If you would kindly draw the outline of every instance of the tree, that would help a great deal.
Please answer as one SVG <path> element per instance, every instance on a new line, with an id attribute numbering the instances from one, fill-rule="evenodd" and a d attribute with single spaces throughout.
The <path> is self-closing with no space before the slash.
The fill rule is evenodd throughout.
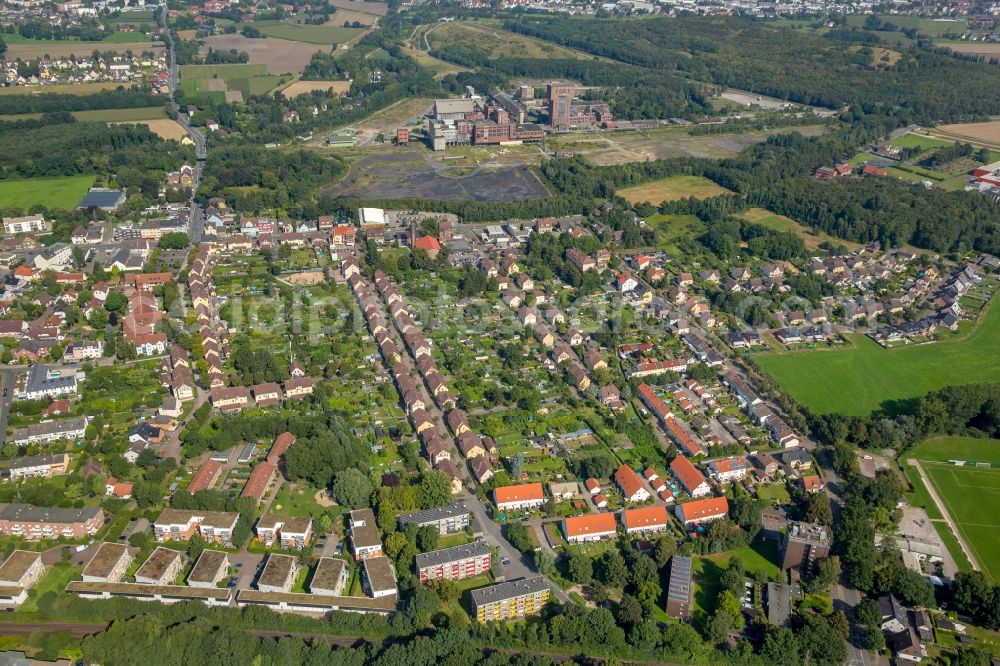
<path id="1" fill-rule="evenodd" d="M 188 543 L 187 554 L 190 561 L 195 562 L 200 556 L 208 544 L 200 534 L 194 533 Z"/>
<path id="2" fill-rule="evenodd" d="M 399 532 L 395 532 L 388 535 L 385 542 L 385 550 L 387 555 L 395 560 L 405 547 L 410 543 L 404 534 Z"/>
<path id="3" fill-rule="evenodd" d="M 425 525 L 420 528 L 417 534 L 416 541 L 416 545 L 421 552 L 427 552 L 436 549 L 440 538 L 440 531 L 436 526 L 430 525 Z"/>
<path id="4" fill-rule="evenodd" d="M 807 505 L 805 517 L 807 521 L 824 525 L 832 525 L 833 521 L 833 514 L 829 495 L 824 492 L 811 494 L 807 501 Z"/>
<path id="5" fill-rule="evenodd" d="M 527 527 L 520 523 L 515 522 L 505 525 L 503 529 L 504 536 L 510 544 L 519 551 L 523 553 L 528 553 L 534 550 L 534 545 Z"/>
<path id="6" fill-rule="evenodd" d="M 427 509 L 446 505 L 451 499 L 451 480 L 446 474 L 438 470 L 427 470 L 422 475 L 419 487 L 419 500 L 421 508 Z"/>
<path id="7" fill-rule="evenodd" d="M 824 590 L 828 590 L 839 582 L 841 571 L 841 562 L 838 556 L 834 555 L 820 560 L 817 564 L 816 569 L 816 574 L 813 579 L 812 583 L 819 589 Z"/>
<path id="8" fill-rule="evenodd" d="M 331 493 L 338 503 L 348 506 L 353 509 L 361 508 L 369 505 L 373 489 L 372 483 L 365 474 L 354 466 L 335 475 L 331 489 Z"/>
<path id="9" fill-rule="evenodd" d="M 669 561 L 676 551 L 676 543 L 672 537 L 664 537 L 657 540 L 653 547 L 653 558 L 658 568 L 662 569 Z"/>
<path id="10" fill-rule="evenodd" d="M 827 616 L 829 624 L 841 639 L 846 641 L 848 639 L 850 632 L 850 624 L 843 610 L 837 610 Z"/>
<path id="11" fill-rule="evenodd" d="M 515 481 L 521 478 L 524 462 L 524 453 L 519 451 L 514 457 L 509 459 L 509 469 L 511 477 Z"/>
<path id="12" fill-rule="evenodd" d="M 616 549 L 612 549 L 604 552 L 598 559 L 596 570 L 597 579 L 606 585 L 617 588 L 623 587 L 627 581 L 628 575 L 628 571 L 625 561 L 620 552 Z"/>
<path id="13" fill-rule="evenodd" d="M 139 508 L 145 509 L 158 504 L 162 501 L 162 493 L 160 489 L 157 485 L 143 481 L 139 481 L 134 485 L 132 494 Z"/>
<path id="14" fill-rule="evenodd" d="M 180 250 L 185 248 L 191 243 L 187 233 L 183 232 L 169 232 L 161 236 L 158 242 L 159 249 Z"/>
<path id="15" fill-rule="evenodd" d="M 155 465 L 157 461 L 157 454 L 152 448 L 146 448 L 141 451 L 136 460 L 136 465 L 145 469 L 147 469 Z"/>
<path id="16" fill-rule="evenodd" d="M 804 625 L 798 634 L 799 639 L 804 655 L 808 656 L 811 663 L 820 666 L 832 666 L 842 664 L 847 656 L 846 645 L 837 632 L 823 617 L 813 615 L 806 617 Z"/>
<path id="17" fill-rule="evenodd" d="M 776 666 L 798 666 L 801 662 L 798 640 L 791 629 L 783 627 L 768 627 L 761 645 L 760 653 L 766 663 Z"/>
<path id="18" fill-rule="evenodd" d="M 868 627 L 879 627 L 882 619 L 882 613 L 877 601 L 871 598 L 866 597 L 861 600 L 855 608 L 858 621 Z"/>
<path id="19" fill-rule="evenodd" d="M 907 606 L 929 607 L 934 605 L 934 591 L 929 581 L 923 575 L 901 566 L 897 573 L 895 582 L 893 586 L 893 592 Z"/>
<path id="20" fill-rule="evenodd" d="M 706 628 L 706 639 L 712 643 L 719 644 L 726 640 L 733 628 L 732 617 L 727 613 L 719 611 L 710 620 Z"/>
<path id="21" fill-rule="evenodd" d="M 569 553 L 567 566 L 570 579 L 576 583 L 583 585 L 591 584 L 593 577 L 593 565 L 591 557 L 578 550 L 574 550 Z"/>
<path id="22" fill-rule="evenodd" d="M 128 305 L 127 298 L 121 292 L 115 291 L 110 291 L 107 296 L 104 302 L 104 307 L 108 312 L 123 313 L 126 309 Z"/>
<path id="23" fill-rule="evenodd" d="M 624 594 L 618 606 L 618 614 L 617 618 L 619 625 L 626 626 L 631 626 L 640 623 L 644 618 L 644 608 L 637 598 L 629 594 Z"/>

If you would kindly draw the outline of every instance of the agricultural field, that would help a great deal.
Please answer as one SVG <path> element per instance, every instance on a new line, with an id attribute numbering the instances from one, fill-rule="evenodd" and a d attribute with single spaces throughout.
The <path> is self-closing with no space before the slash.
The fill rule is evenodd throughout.
<path id="1" fill-rule="evenodd" d="M 68 84 L 63 84 L 39 86 L 22 86 L 0 87 L 0 95 L 16 95 L 50 93 L 54 93 L 76 95 L 84 96 L 105 90 L 113 90 L 121 84 L 117 82 L 102 82 L 100 83 Z"/>
<path id="2" fill-rule="evenodd" d="M 816 249 L 822 242 L 828 242 L 837 245 L 842 245 L 852 249 L 860 246 L 834 237 L 822 232 L 815 232 L 788 217 L 776 214 L 761 208 L 752 208 L 738 216 L 748 221 L 759 224 L 775 231 L 784 232 L 792 232 L 801 237 L 805 243 L 807 248 L 811 250 Z"/>
<path id="3" fill-rule="evenodd" d="M 345 9 L 377 16 L 385 16 L 388 12 L 389 8 L 388 3 L 362 0 L 329 0 L 329 5 L 341 9 Z"/>
<path id="4" fill-rule="evenodd" d="M 174 120 L 166 118 L 159 118 L 145 121 L 118 121 L 124 123 L 142 124 L 146 126 L 154 133 L 164 139 L 180 141 L 188 135 L 183 126 Z"/>
<path id="5" fill-rule="evenodd" d="M 232 96 L 238 93 L 241 98 L 234 101 L 241 101 L 248 96 L 265 94 L 281 83 L 281 78 L 268 73 L 266 66 L 262 64 L 226 64 L 222 65 L 185 65 L 180 68 L 181 88 L 188 97 L 203 95 L 216 99 L 225 98 L 230 101 Z"/>
<path id="6" fill-rule="evenodd" d="M 313 54 L 324 49 L 317 45 L 269 37 L 261 39 L 257 38 L 251 39 L 238 34 L 215 35 L 205 38 L 201 51 L 203 55 L 210 49 L 227 51 L 231 49 L 248 52 L 250 64 L 266 66 L 268 74 L 277 75 L 289 73 L 299 74 L 310 61 Z"/>
<path id="7" fill-rule="evenodd" d="M 157 107 L 148 107 L 77 111 L 70 112 L 73 117 L 80 121 L 101 122 L 107 122 L 111 123 L 127 121 L 152 120 L 166 117 L 165 107 L 155 106 Z M 14 121 L 40 118 L 42 113 L 33 113 L 29 114 L 0 115 L 0 121 Z"/>
<path id="8" fill-rule="evenodd" d="M 346 28 L 328 23 L 321 25 L 310 25 L 289 23 L 280 21 L 260 21 L 250 24 L 266 35 L 285 40 L 322 45 L 327 45 L 347 43 L 364 33 L 365 29 L 353 28 Z"/>
<path id="9" fill-rule="evenodd" d="M 944 40 L 935 40 L 935 44 L 939 46 L 943 46 L 962 54 L 981 55 L 988 59 L 1000 55 L 1000 44 L 996 43 L 971 42 Z"/>
<path id="10" fill-rule="evenodd" d="M 358 23 L 368 27 L 374 25 L 378 19 L 378 15 L 359 10 L 343 8 L 338 8 L 332 17 L 327 21 L 327 25 L 334 26 L 343 26 L 345 22 Z"/>
<path id="11" fill-rule="evenodd" d="M 946 139 L 966 141 L 972 143 L 995 149 L 1000 151 L 1000 121 L 995 120 L 979 123 L 972 123 L 943 125 L 936 127 L 934 131 Z M 1000 159 L 1000 155 L 995 155 L 996 159 Z"/>
<path id="12" fill-rule="evenodd" d="M 315 91 L 321 91 L 332 90 L 337 93 L 349 91 L 352 82 L 343 80 L 327 80 L 325 81 L 296 81 L 279 91 L 287 98 L 293 98 L 300 95 Z"/>
<path id="13" fill-rule="evenodd" d="M 618 190 L 616 193 L 632 204 L 647 202 L 657 205 L 665 201 L 674 201 L 689 198 L 705 199 L 730 193 L 728 190 L 703 177 L 695 176 L 673 176 L 668 178 Z"/>
<path id="14" fill-rule="evenodd" d="M 0 180 L 0 208 L 9 207 L 18 207 L 26 210 L 35 205 L 42 204 L 49 208 L 74 209 L 79 201 L 94 182 L 94 175 L 77 175 L 73 176 L 6 180 Z"/>
<path id="15" fill-rule="evenodd" d="M 1000 507 L 1000 469 L 996 466 L 982 467 L 970 463 L 964 466 L 958 466 L 945 462 L 927 461 L 921 460 L 921 466 L 948 513 L 955 523 L 959 532 L 986 573 L 995 580 L 1000 580 L 1000 523 L 996 509 Z M 997 457 L 990 449 L 1000 450 L 1000 442 L 993 440 L 978 440 L 983 443 L 976 448 L 986 449 L 986 457 Z M 976 454 L 968 442 L 961 442 L 957 448 Z M 919 460 L 921 453 L 919 447 L 907 456 Z M 946 443 L 941 443 L 941 449 L 945 449 Z"/>
<path id="16" fill-rule="evenodd" d="M 74 55 L 90 55 L 94 50 L 123 52 L 130 51 L 136 54 L 146 51 L 161 53 L 166 49 L 161 43 L 154 43 L 147 41 L 136 41 L 135 33 L 121 33 L 129 36 L 130 42 L 102 42 L 58 41 L 33 40 L 23 43 L 9 43 L 5 57 L 10 60 L 22 59 L 29 60 L 45 57 L 62 57 Z"/>
<path id="17" fill-rule="evenodd" d="M 447 44 L 465 46 L 489 53 L 491 57 L 501 57 L 515 53 L 522 58 L 546 59 L 563 58 L 592 60 L 592 56 L 571 49 L 533 38 L 509 32 L 491 26 L 463 21 L 459 22 L 439 23 L 430 27 L 424 34 L 432 49 Z M 424 39 L 418 36 L 418 43 Z"/>
<path id="18" fill-rule="evenodd" d="M 994 302 L 986 310 L 977 326 L 966 337 L 926 344 L 886 349 L 861 334 L 848 335 L 852 344 L 849 348 L 762 354 L 755 357 L 762 368 L 776 378 L 781 387 L 799 401 L 820 413 L 838 412 L 851 415 L 866 415 L 881 408 L 891 413 L 898 411 L 900 402 L 911 400 L 948 385 L 993 381 L 1000 375 L 1000 355 L 994 353 L 1000 341 L 1000 310 Z"/>

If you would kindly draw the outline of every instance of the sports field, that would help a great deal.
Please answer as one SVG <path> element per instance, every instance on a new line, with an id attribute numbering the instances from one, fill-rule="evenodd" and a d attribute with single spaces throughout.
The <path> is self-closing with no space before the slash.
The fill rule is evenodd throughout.
<path id="1" fill-rule="evenodd" d="M 673 201 L 692 197 L 700 199 L 708 198 L 730 193 L 728 190 L 705 178 L 697 176 L 673 176 L 668 178 L 618 190 L 617 194 L 633 204 L 647 202 L 657 205 L 665 201 Z"/>
<path id="2" fill-rule="evenodd" d="M 941 342 L 885 349 L 861 334 L 849 334 L 852 346 L 844 349 L 770 353 L 754 356 L 760 366 L 778 380 L 780 386 L 799 401 L 819 413 L 839 412 L 850 415 L 866 415 L 882 407 L 890 412 L 898 411 L 898 402 L 916 398 L 948 385 L 995 381 L 1000 374 L 1000 354 L 995 353 L 1000 340 L 1000 309 L 991 302 L 977 327 L 965 337 Z"/>
<path id="3" fill-rule="evenodd" d="M 26 210 L 37 204 L 42 204 L 49 208 L 74 209 L 79 201 L 94 181 L 94 175 L 75 175 L 77 176 L 4 180 L 0 180 L 0 207 L 18 207 Z"/>
<path id="4" fill-rule="evenodd" d="M 961 535 L 986 573 L 994 580 L 1000 580 L 1000 516 L 997 511 L 1000 506 L 1000 467 L 957 466 L 949 463 L 922 462 L 921 466 L 943 502 L 948 513 L 956 524 Z M 1000 442 L 993 443 L 1000 448 Z"/>

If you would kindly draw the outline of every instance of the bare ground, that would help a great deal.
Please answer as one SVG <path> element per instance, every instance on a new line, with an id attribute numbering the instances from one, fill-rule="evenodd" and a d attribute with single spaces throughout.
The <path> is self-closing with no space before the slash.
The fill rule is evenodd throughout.
<path id="1" fill-rule="evenodd" d="M 250 64 L 262 64 L 266 66 L 269 74 L 277 75 L 287 73 L 299 74 L 309 62 L 313 53 L 326 50 L 322 45 L 291 41 L 269 37 L 260 39 L 249 39 L 240 34 L 228 34 L 226 35 L 214 35 L 205 39 L 202 54 L 206 53 L 209 47 L 218 50 L 236 49 L 238 51 L 245 51 L 250 55 Z"/>
<path id="2" fill-rule="evenodd" d="M 72 55 L 83 56 L 89 56 L 95 49 L 102 52 L 111 51 L 122 53 L 130 51 L 136 54 L 146 51 L 161 53 L 165 50 L 163 44 L 148 42 L 143 42 L 112 44 L 100 42 L 92 42 L 69 41 L 62 43 L 47 42 L 39 44 L 8 44 L 5 58 L 10 61 L 19 59 L 26 60 L 37 59 L 47 55 L 51 57 L 63 57 Z"/>

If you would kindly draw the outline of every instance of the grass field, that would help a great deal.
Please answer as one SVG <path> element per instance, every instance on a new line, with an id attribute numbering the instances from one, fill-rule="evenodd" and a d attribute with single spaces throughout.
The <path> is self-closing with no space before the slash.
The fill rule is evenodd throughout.
<path id="1" fill-rule="evenodd" d="M 991 303 L 974 330 L 965 337 L 928 344 L 885 349 L 861 334 L 850 335 L 853 346 L 844 349 L 761 354 L 755 357 L 762 368 L 777 379 L 781 387 L 799 401 L 820 413 L 838 412 L 850 415 L 866 415 L 881 408 L 891 413 L 899 410 L 899 402 L 911 400 L 948 385 L 993 381 L 1000 375 L 1000 356 L 996 352 L 1000 339 L 1000 308 Z"/>
<path id="2" fill-rule="evenodd" d="M 0 180 L 0 207 L 19 207 L 25 210 L 37 204 L 43 204 L 49 208 L 74 209 L 79 201 L 94 181 L 94 175 L 77 175 L 75 176 L 5 180 Z"/>
<path id="3" fill-rule="evenodd" d="M 324 91 L 331 89 L 336 92 L 348 92 L 352 84 L 352 81 L 338 80 L 330 80 L 326 81 L 297 81 L 280 90 L 286 98 L 293 98 L 299 95 L 315 91 Z"/>
<path id="4" fill-rule="evenodd" d="M 193 96 L 204 95 L 211 98 L 225 97 L 227 92 L 240 92 L 245 98 L 250 95 L 262 95 L 275 88 L 281 81 L 280 77 L 268 74 L 267 67 L 263 64 L 225 64 L 221 65 L 185 65 L 180 67 L 181 87 L 186 95 Z"/>
<path id="5" fill-rule="evenodd" d="M 155 43 L 143 40 L 143 36 L 132 33 L 120 33 L 129 36 L 129 41 L 82 42 L 78 41 L 54 41 L 32 40 L 28 42 L 14 44 L 8 43 L 8 48 L 6 54 L 6 59 L 35 59 L 43 57 L 89 56 L 95 49 L 103 52 L 108 51 L 114 51 L 122 53 L 129 51 L 138 54 L 147 51 L 157 53 L 162 53 L 165 49 L 162 43 Z"/>
<path id="6" fill-rule="evenodd" d="M 985 571 L 993 580 L 1000 580 L 1000 518 L 996 509 L 1000 507 L 1000 468 L 960 467 L 946 463 L 923 462 L 922 466 L 964 539 Z M 1000 442 L 993 443 L 1000 448 Z"/>
<path id="7" fill-rule="evenodd" d="M 905 15 L 882 15 L 878 17 L 883 21 L 891 23 L 903 29 L 916 28 L 919 33 L 934 36 L 947 33 L 964 33 L 968 28 L 967 20 L 937 20 Z M 862 28 L 869 15 L 848 15 L 847 26 Z"/>
<path id="8" fill-rule="evenodd" d="M 647 202 L 657 205 L 665 201 L 673 201 L 693 197 L 699 199 L 704 199 L 730 193 L 728 190 L 703 177 L 695 176 L 673 176 L 668 178 L 618 190 L 617 194 L 633 204 Z"/>
<path id="9" fill-rule="evenodd" d="M 293 41 L 327 45 L 347 43 L 361 34 L 366 30 L 359 28 L 345 28 L 340 25 L 327 24 L 317 25 L 296 24 L 277 21 L 260 21 L 250 24 L 268 36 Z"/>
<path id="10" fill-rule="evenodd" d="M 98 122 L 116 122 L 150 120 L 165 118 L 166 114 L 165 108 L 161 106 L 149 107 L 79 111 L 70 112 L 76 120 Z M 0 121 L 11 121 L 40 118 L 42 113 L 32 114 L 0 115 Z"/>
<path id="11" fill-rule="evenodd" d="M 77 95 L 88 95 L 105 90 L 113 90 L 122 84 L 115 82 L 104 82 L 102 83 L 70 84 L 65 84 L 38 86 L 22 86 L 0 87 L 0 95 L 22 95 L 31 94 L 54 93 Z"/>
<path id="12" fill-rule="evenodd" d="M 751 222 L 759 224 L 775 231 L 784 232 L 792 232 L 801 237 L 809 250 L 816 249 L 822 242 L 829 242 L 835 245 L 843 245 L 852 249 L 860 245 L 833 237 L 823 232 L 815 232 L 785 216 L 776 214 L 761 208 L 751 208 L 739 216 Z"/>

